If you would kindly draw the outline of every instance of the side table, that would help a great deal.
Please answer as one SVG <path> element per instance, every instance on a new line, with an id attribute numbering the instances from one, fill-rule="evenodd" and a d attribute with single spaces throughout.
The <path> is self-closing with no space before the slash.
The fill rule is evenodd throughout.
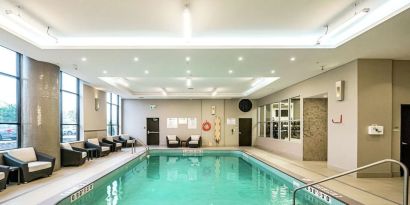
<path id="1" fill-rule="evenodd" d="M 17 185 L 21 184 L 20 183 L 20 168 L 18 167 L 10 166 L 9 168 L 10 172 L 16 172 L 17 170 Z"/>

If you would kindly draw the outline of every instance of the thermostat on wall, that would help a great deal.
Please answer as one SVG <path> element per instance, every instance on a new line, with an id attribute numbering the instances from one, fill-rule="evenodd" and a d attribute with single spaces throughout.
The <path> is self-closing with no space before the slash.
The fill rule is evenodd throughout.
<path id="1" fill-rule="evenodd" d="M 383 135 L 384 133 L 384 128 L 383 126 L 375 125 L 371 125 L 369 126 L 368 127 L 368 134 L 371 135 Z"/>

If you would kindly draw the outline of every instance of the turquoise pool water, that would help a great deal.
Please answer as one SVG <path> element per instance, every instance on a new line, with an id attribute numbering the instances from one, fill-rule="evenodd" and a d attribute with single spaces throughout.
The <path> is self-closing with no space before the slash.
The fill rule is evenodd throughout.
<path id="1" fill-rule="evenodd" d="M 178 205 L 182 204 L 215 205 L 236 204 L 281 205 L 292 204 L 292 192 L 294 187 L 303 184 L 298 181 L 279 171 L 274 169 L 251 157 L 238 151 L 208 151 L 199 156 L 186 156 L 180 151 L 151 151 L 149 155 L 131 162 L 116 171 L 93 183 L 93 190 L 72 202 L 68 198 L 59 204 L 91 204 L 99 205 L 132 204 L 155 205 L 161 204 Z M 309 205 L 344 204 L 334 198 L 323 200 L 306 191 L 298 193 L 297 204 Z"/>

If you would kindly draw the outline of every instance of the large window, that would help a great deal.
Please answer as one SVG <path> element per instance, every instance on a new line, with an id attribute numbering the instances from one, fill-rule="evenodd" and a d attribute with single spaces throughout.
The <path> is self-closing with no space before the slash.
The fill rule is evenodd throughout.
<path id="1" fill-rule="evenodd" d="M 78 141 L 79 139 L 79 129 L 80 125 L 79 110 L 79 79 L 65 73 L 61 72 L 61 95 L 60 93 L 61 99 L 61 142 L 65 142 Z"/>
<path id="2" fill-rule="evenodd" d="M 107 93 L 106 100 L 107 98 L 107 135 L 114 136 L 112 135 L 117 135 L 119 134 L 120 126 L 120 114 L 119 114 L 121 110 L 121 97 L 118 95 L 111 93 Z"/>
<path id="3" fill-rule="evenodd" d="M 20 75 L 19 77 L 20 69 L 20 54 L 2 47 L 0 47 L 0 150 L 11 149 L 19 147 L 20 140 Z"/>
<path id="4" fill-rule="evenodd" d="M 273 139 L 288 140 L 299 140 L 301 135 L 300 117 L 301 113 L 300 109 L 301 107 L 300 101 L 300 97 L 298 96 L 293 98 L 284 100 L 270 104 L 258 107 L 258 135 L 261 137 L 272 137 Z"/>

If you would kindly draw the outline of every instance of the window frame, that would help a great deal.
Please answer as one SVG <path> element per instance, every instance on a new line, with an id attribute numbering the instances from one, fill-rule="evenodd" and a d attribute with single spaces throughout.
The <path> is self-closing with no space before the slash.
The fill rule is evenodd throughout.
<path id="1" fill-rule="evenodd" d="M 9 77 L 12 78 L 16 80 L 16 109 L 17 113 L 16 114 L 17 119 L 15 123 L 7 122 L 0 122 L 0 125 L 13 125 L 17 126 L 16 146 L 15 148 L 5 149 L 0 149 L 0 151 L 4 151 L 19 148 L 21 147 L 21 96 L 21 76 L 22 54 L 8 48 L 1 46 L 0 47 L 9 50 L 15 53 L 16 53 L 16 60 L 15 58 L 16 64 L 16 74 L 15 76 L 7 73 L 1 72 L 0 73 L 1 76 Z"/>
<path id="2" fill-rule="evenodd" d="M 112 101 L 113 93 L 107 93 L 106 96 L 107 112 L 109 109 L 109 116 L 107 116 L 107 135 L 110 136 L 119 135 L 120 131 L 120 118 L 119 120 L 120 113 L 120 109 L 121 105 L 120 99 L 121 99 L 120 95 L 116 94 L 113 94 L 117 96 L 116 97 L 117 104 L 114 104 Z M 118 123 L 114 124 L 112 123 L 113 115 L 112 117 L 113 111 L 113 107 L 115 107 L 117 112 L 116 113 L 116 122 Z M 115 126 L 116 127 L 116 131 L 114 134 L 112 128 Z"/>
<path id="3" fill-rule="evenodd" d="M 60 107 L 59 105 L 60 111 L 60 142 L 64 143 L 63 139 L 63 126 L 76 126 L 77 129 L 76 134 L 76 140 L 72 141 L 67 141 L 70 142 L 80 141 L 80 79 L 76 77 L 62 71 L 60 71 L 60 86 L 59 84 L 60 90 Z M 77 123 L 64 123 L 63 120 L 63 92 L 76 95 L 76 102 L 77 106 L 76 107 L 76 115 Z M 67 90 L 63 90 L 63 73 L 72 77 L 76 78 L 76 93 Z"/>

